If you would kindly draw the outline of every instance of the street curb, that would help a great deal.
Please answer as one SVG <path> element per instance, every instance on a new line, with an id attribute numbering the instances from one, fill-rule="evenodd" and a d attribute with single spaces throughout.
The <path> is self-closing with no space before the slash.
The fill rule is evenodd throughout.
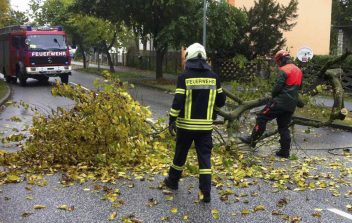
<path id="1" fill-rule="evenodd" d="M 11 87 L 4 81 L 5 85 L 7 89 L 7 92 L 4 97 L 0 98 L 0 106 L 1 106 L 7 102 L 11 95 L 12 91 Z"/>

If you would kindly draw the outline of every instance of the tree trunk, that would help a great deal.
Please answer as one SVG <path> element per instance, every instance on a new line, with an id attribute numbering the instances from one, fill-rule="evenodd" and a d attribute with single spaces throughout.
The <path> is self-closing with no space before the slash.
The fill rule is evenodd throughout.
<path id="1" fill-rule="evenodd" d="M 107 57 L 110 69 L 110 72 L 115 72 L 114 65 L 110 54 L 108 50 L 107 51 Z"/>
<path id="2" fill-rule="evenodd" d="M 98 51 L 98 71 L 100 71 L 100 53 Z"/>
<path id="3" fill-rule="evenodd" d="M 139 34 L 138 30 L 134 25 L 132 28 L 134 35 L 134 41 L 137 53 L 139 50 Z"/>
<path id="4" fill-rule="evenodd" d="M 104 52 L 107 56 L 108 63 L 109 65 L 109 69 L 111 72 L 115 72 L 114 66 L 111 56 L 109 52 L 109 48 L 107 47 L 105 43 L 103 43 L 104 45 Z"/>
<path id="5" fill-rule="evenodd" d="M 82 53 L 83 64 L 83 68 L 86 69 L 87 67 L 86 55 L 83 45 L 79 45 L 80 48 Z"/>
<path id="6" fill-rule="evenodd" d="M 143 36 L 142 41 L 143 47 L 143 51 L 144 55 L 145 55 L 147 48 L 148 39 L 147 36 Z"/>
<path id="7" fill-rule="evenodd" d="M 163 59 L 166 52 L 166 49 L 157 49 L 156 52 L 156 80 L 159 80 L 163 78 Z"/>
<path id="8" fill-rule="evenodd" d="M 111 72 L 115 72 L 114 65 L 112 60 L 111 55 L 109 52 L 110 49 L 112 48 L 116 41 L 117 36 L 117 32 L 115 32 L 110 44 L 109 43 L 109 47 L 104 40 L 103 42 L 104 43 L 102 43 L 104 47 L 105 52 L 107 56 L 108 62 L 110 69 Z"/>

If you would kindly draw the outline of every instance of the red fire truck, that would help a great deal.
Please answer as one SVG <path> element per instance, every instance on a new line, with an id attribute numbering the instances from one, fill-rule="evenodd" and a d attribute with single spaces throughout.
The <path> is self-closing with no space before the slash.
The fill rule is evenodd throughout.
<path id="1" fill-rule="evenodd" d="M 4 76 L 7 82 L 12 82 L 16 83 L 19 80 L 20 85 L 25 86 L 27 78 L 34 78 L 40 81 L 48 81 L 49 77 L 59 76 L 61 78 L 61 82 L 66 84 L 68 83 L 69 75 L 71 75 L 71 61 L 65 32 L 62 29 L 62 27 L 40 27 L 36 28 L 29 26 L 13 26 L 0 29 L 0 71 Z"/>

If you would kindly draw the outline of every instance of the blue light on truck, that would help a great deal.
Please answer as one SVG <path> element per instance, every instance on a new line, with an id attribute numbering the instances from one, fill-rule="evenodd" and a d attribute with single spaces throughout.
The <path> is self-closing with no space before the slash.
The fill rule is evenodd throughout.
<path id="1" fill-rule="evenodd" d="M 66 65 L 69 64 L 67 61 L 65 63 Z"/>
<path id="2" fill-rule="evenodd" d="M 26 27 L 27 31 L 32 31 L 32 26 L 28 26 Z"/>
<path id="3" fill-rule="evenodd" d="M 32 63 L 30 64 L 34 66 L 35 64 L 36 63 Z"/>

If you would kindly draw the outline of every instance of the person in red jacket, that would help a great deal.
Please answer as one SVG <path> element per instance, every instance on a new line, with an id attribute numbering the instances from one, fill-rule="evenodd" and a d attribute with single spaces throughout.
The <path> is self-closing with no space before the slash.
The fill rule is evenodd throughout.
<path id="1" fill-rule="evenodd" d="M 276 119 L 280 136 L 280 150 L 276 152 L 276 155 L 287 159 L 290 155 L 291 138 L 290 135 L 289 126 L 294 112 L 297 106 L 302 106 L 301 102 L 299 101 L 298 94 L 302 84 L 303 73 L 297 66 L 292 63 L 291 58 L 288 52 L 284 50 L 280 50 L 275 55 L 275 61 L 279 68 L 279 72 L 276 81 L 276 83 L 272 90 L 272 98 L 256 118 L 256 124 L 252 132 L 251 136 L 244 137 L 240 137 L 241 141 L 255 147 L 257 141 L 265 131 L 267 122 L 271 120 Z"/>
<path id="2" fill-rule="evenodd" d="M 166 186 L 172 189 L 178 189 L 178 183 L 181 177 L 182 173 L 190 146 L 194 143 L 197 154 L 199 166 L 199 188 L 203 195 L 202 202 L 210 202 L 211 180 L 212 169 L 211 168 L 211 151 L 213 146 L 212 139 L 212 127 L 214 115 L 214 108 L 224 106 L 225 102 L 225 98 L 218 75 L 211 71 L 210 67 L 206 61 L 206 53 L 204 48 L 200 43 L 195 43 L 186 48 L 185 61 L 185 71 L 178 76 L 175 95 L 170 112 L 169 121 L 169 130 L 171 134 L 176 134 L 176 147 L 173 162 L 169 170 L 168 178 L 167 176 L 164 181 Z"/>

